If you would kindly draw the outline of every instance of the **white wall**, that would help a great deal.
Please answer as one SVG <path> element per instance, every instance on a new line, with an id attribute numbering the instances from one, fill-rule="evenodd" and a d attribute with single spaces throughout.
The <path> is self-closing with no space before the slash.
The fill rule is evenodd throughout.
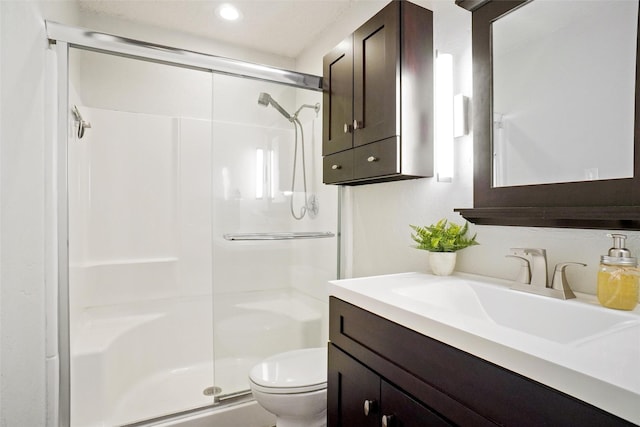
<path id="1" fill-rule="evenodd" d="M 2 343 L 0 354 L 0 426 L 43 426 L 47 418 L 46 389 L 56 383 L 46 381 L 46 367 L 55 367 L 56 358 L 47 358 L 45 343 L 45 272 L 51 259 L 45 253 L 45 223 L 51 214 L 45 203 L 45 143 L 51 139 L 45 133 L 45 57 L 47 45 L 43 17 L 74 23 L 76 10 L 70 2 L 1 1 L 0 6 L 1 15 L 0 32 L 1 96 L 0 137 L 0 204 L 2 208 L 0 223 L 1 266 L 0 281 L 0 339 Z"/>
<path id="2" fill-rule="evenodd" d="M 409 224 L 427 225 L 443 217 L 459 222 L 464 220 L 452 209 L 472 207 L 473 190 L 473 137 L 467 136 L 455 140 L 455 175 L 452 183 L 437 183 L 434 178 L 351 187 L 345 190 L 345 216 L 343 220 L 347 275 L 362 276 L 407 271 L 429 271 L 426 254 L 411 247 Z M 583 230 L 482 226 L 472 226 L 472 231 L 478 233 L 479 245 L 460 252 L 457 270 L 508 279 L 516 277 L 518 264 L 503 257 L 510 247 L 541 247 L 547 249 L 550 266 L 565 261 L 587 262 L 588 267 L 567 269 L 567 276 L 574 289 L 592 294 L 596 293 L 596 273 L 600 255 L 606 253 L 611 244 L 605 230 Z M 418 0 L 414 2 L 434 11 L 435 48 L 441 52 L 454 54 L 454 91 L 472 97 L 471 14 L 448 0 Z M 327 29 L 326 33 L 298 59 L 297 67 L 306 72 L 321 73 L 321 57 L 380 8 L 376 2 L 363 2 L 357 5 L 361 14 L 355 14 Z M 629 235 L 628 246 L 632 253 L 640 256 L 640 232 L 625 232 Z"/>

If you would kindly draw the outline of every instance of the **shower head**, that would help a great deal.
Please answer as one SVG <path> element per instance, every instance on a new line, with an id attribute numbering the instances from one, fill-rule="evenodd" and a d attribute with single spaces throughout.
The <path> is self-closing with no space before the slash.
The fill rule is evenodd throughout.
<path id="1" fill-rule="evenodd" d="M 259 104 L 266 107 L 270 104 L 284 116 L 287 120 L 291 121 L 292 119 L 291 115 L 283 108 L 267 93 L 262 92 L 259 96 L 258 103 Z"/>

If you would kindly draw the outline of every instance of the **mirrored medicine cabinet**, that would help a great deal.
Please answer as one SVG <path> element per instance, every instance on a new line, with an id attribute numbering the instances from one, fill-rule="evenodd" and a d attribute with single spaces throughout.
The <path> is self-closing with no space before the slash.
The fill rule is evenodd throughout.
<path id="1" fill-rule="evenodd" d="M 585 2 L 549 0 L 456 0 L 456 4 L 472 12 L 474 167 L 474 207 L 455 210 L 475 224 L 555 227 L 621 229 L 640 229 L 640 152 L 638 66 L 638 0 L 614 1 L 601 0 Z"/>

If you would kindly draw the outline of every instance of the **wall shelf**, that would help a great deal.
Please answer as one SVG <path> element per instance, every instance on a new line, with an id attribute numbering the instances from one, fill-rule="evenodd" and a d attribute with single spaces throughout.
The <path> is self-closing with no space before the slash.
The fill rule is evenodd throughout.
<path id="1" fill-rule="evenodd" d="M 640 206 L 584 206 L 580 207 L 509 207 L 454 209 L 470 222 L 480 225 L 495 225 L 551 227 L 570 228 L 640 230 Z"/>

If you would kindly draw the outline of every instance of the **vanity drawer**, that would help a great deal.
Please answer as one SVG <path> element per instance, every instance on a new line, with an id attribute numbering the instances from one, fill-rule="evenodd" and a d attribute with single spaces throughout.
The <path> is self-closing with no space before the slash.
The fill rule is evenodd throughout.
<path id="1" fill-rule="evenodd" d="M 323 183 L 328 184 L 349 181 L 354 178 L 353 159 L 353 150 L 348 150 L 326 156 L 323 159 Z"/>
<path id="2" fill-rule="evenodd" d="M 354 174 L 356 179 L 377 177 L 400 174 L 400 147 L 398 137 L 393 137 L 387 139 L 358 147 L 353 149 L 354 161 Z"/>
<path id="3" fill-rule="evenodd" d="M 450 421 L 463 426 L 499 425 L 524 427 L 551 426 L 632 426 L 633 424 L 580 400 L 400 325 L 334 297 L 330 297 L 330 327 L 329 334 L 331 343 L 346 352 L 382 377 L 393 383 Z"/>

